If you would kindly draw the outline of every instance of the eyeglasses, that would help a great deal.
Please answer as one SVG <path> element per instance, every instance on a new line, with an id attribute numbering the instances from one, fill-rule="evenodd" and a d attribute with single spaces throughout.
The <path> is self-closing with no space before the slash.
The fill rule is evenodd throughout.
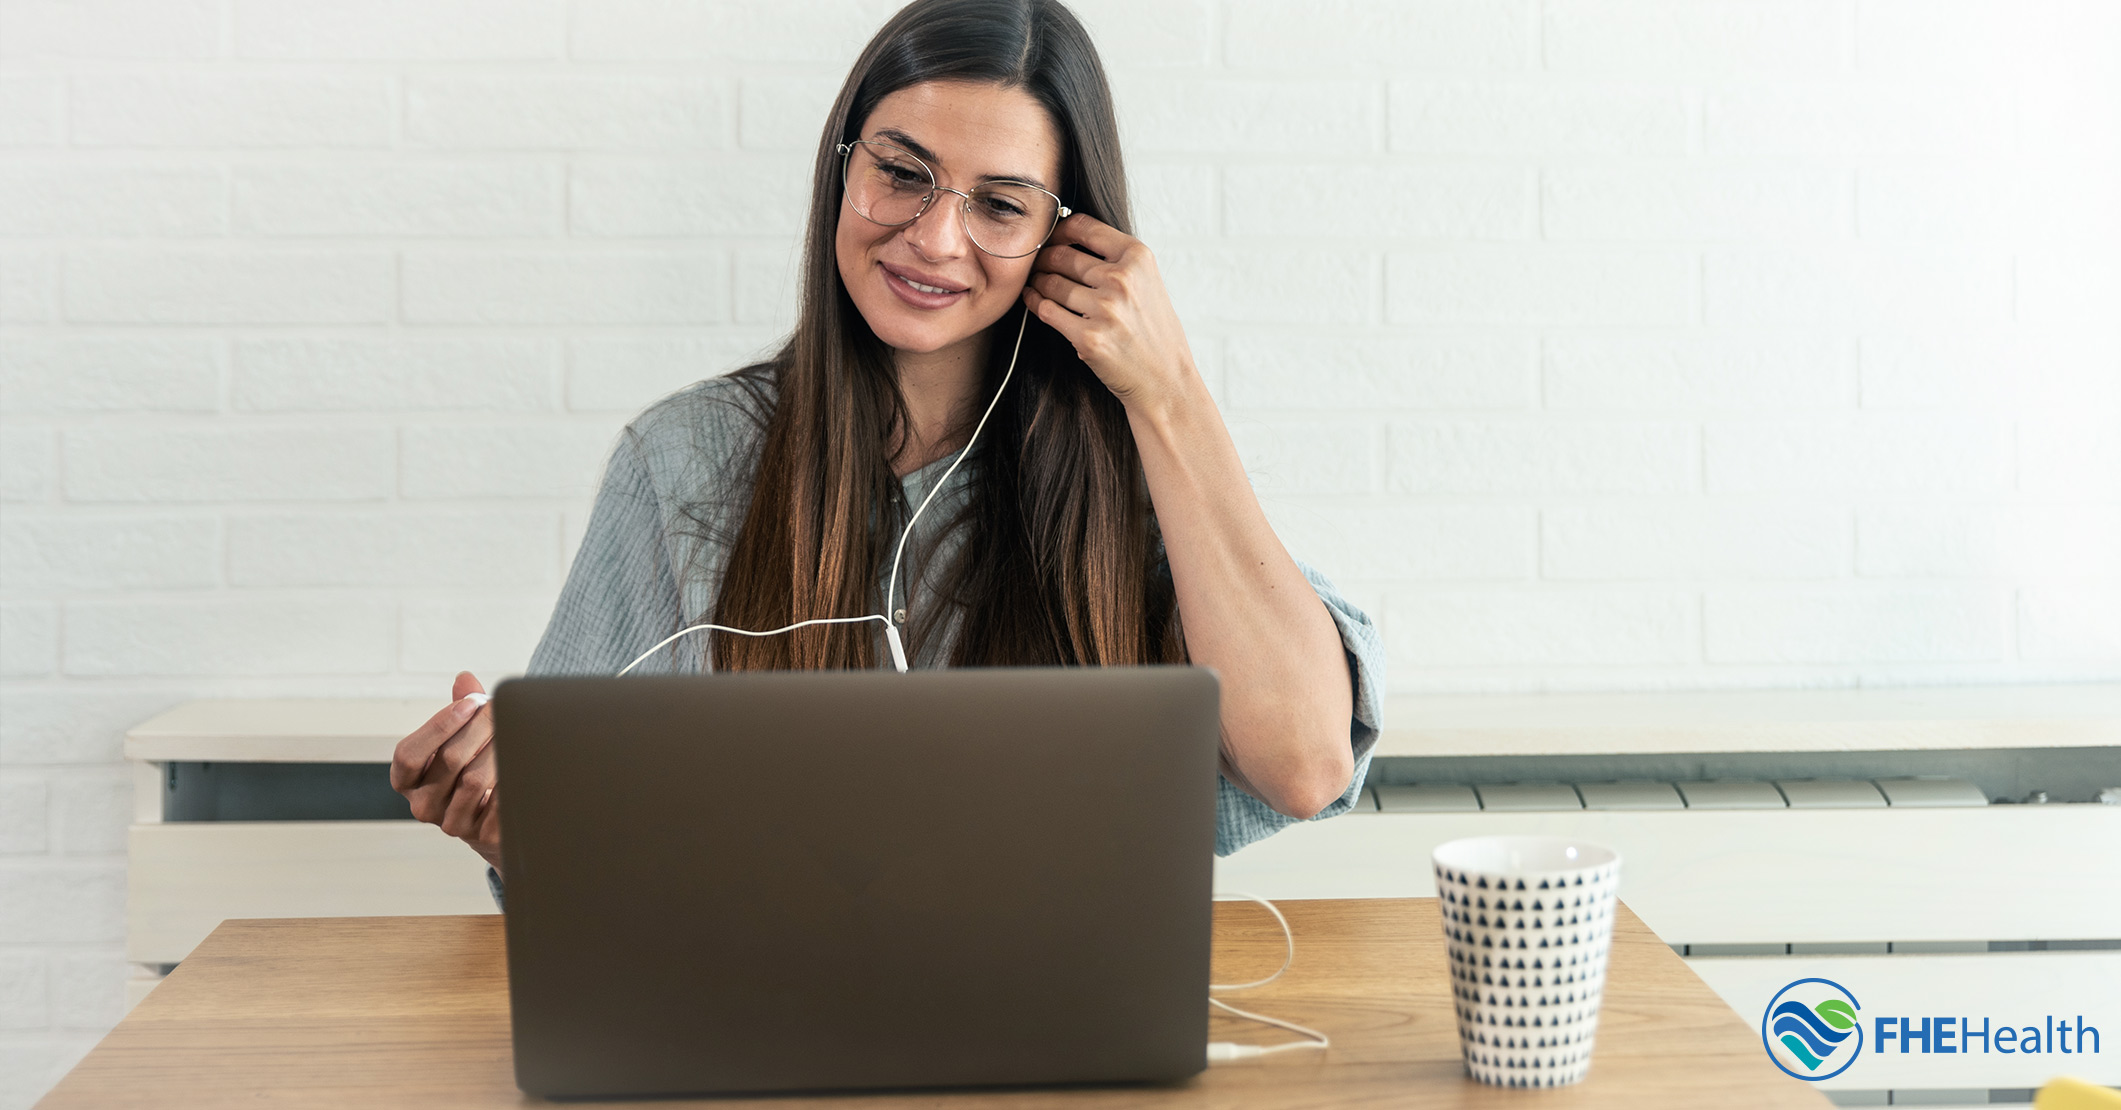
<path id="1" fill-rule="evenodd" d="M 994 257 L 1013 258 L 1033 254 L 1043 245 L 1060 219 L 1071 213 L 1054 194 L 1028 183 L 1007 180 L 989 181 L 968 192 L 938 186 L 932 170 L 917 157 L 891 144 L 866 139 L 835 146 L 843 158 L 843 187 L 850 206 L 862 217 L 881 226 L 896 227 L 911 223 L 926 212 L 938 193 L 951 193 L 962 198 L 960 206 L 967 235 L 978 248 Z"/>

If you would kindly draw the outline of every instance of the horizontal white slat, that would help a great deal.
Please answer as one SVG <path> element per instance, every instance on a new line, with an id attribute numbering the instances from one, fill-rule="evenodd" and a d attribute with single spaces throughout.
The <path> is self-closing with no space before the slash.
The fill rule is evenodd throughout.
<path id="1" fill-rule="evenodd" d="M 177 963 L 225 918 L 245 918 L 493 913 L 494 909 L 484 878 L 484 863 L 470 848 L 431 826 L 411 821 L 354 821 L 346 822 L 218 822 L 135 824 L 129 832 L 128 960 L 144 963 Z"/>
<path id="2" fill-rule="evenodd" d="M 446 704 L 443 699 L 219 699 L 184 702 L 128 730 L 124 751 L 128 759 L 154 761 L 263 762 L 388 762 L 396 743 Z"/>
<path id="3" fill-rule="evenodd" d="M 1844 1073 L 1818 1083 L 1827 1089 L 2037 1088 L 2058 1074 L 2071 1074 L 2103 1084 L 2121 1084 L 2121 952 L 2048 952 L 1925 956 L 1808 956 L 1689 959 L 1689 966 L 1747 1022 L 1758 1024 L 1775 994 L 1796 980 L 1816 976 L 1830 980 L 1854 995 L 1863 1029 L 1862 1050 Z M 1953 1047 L 1965 1047 L 1956 1033 L 1959 1019 L 1971 1018 L 1977 1031 L 1987 1018 L 1990 1039 L 1974 1041 L 1972 1052 L 1903 1051 L 1897 1040 L 1881 1052 L 1874 1031 L 1877 1017 L 1907 1018 L 1912 1026 L 1940 1016 L 1954 1019 Z M 2022 1052 L 1997 1052 L 1993 1036 L 1999 1026 L 2039 1028 L 2044 1043 L 2049 1017 L 2070 1021 L 2073 1045 L 2077 1020 L 2098 1029 L 2099 1053 Z"/>
<path id="4" fill-rule="evenodd" d="M 1755 943 L 2108 938 L 2121 933 L 2121 882 L 2114 881 L 2114 861 L 2121 858 L 2121 807 L 2077 804 L 1921 809 L 1598 811 L 1357 814 L 1295 826 L 1217 862 L 1218 887 L 1281 898 L 1434 896 L 1430 854 L 1440 842 L 1474 835 L 1557 835 L 1611 845 L 1623 854 L 1621 896 L 1668 943 Z"/>
<path id="5" fill-rule="evenodd" d="M 2105 746 L 2121 745 L 2121 684 L 2101 684 L 1790 691 L 1728 691 L 1580 694 L 1417 696 L 1387 698 L 1377 756 L 1431 756 L 1613 755 L 1629 753 L 1851 751 Z"/>

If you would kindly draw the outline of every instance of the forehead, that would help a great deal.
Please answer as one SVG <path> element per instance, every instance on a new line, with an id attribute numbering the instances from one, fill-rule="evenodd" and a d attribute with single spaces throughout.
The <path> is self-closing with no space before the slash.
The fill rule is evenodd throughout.
<path id="1" fill-rule="evenodd" d="M 897 90 L 882 99 L 861 126 L 862 137 L 873 137 L 886 130 L 902 132 L 935 154 L 937 175 L 947 180 L 974 180 L 985 177 L 1021 178 L 1055 188 L 1060 174 L 1061 144 L 1057 128 L 1042 105 L 1022 89 L 987 83 L 928 82 Z"/>

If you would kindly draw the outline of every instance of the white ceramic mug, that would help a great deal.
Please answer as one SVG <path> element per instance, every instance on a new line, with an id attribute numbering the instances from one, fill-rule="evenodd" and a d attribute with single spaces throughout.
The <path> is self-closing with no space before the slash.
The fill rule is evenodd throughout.
<path id="1" fill-rule="evenodd" d="M 1508 1087 L 1553 1087 L 1579 1082 L 1588 1073 L 1611 938 L 1620 863 L 1619 853 L 1601 845 L 1555 837 L 1493 836 L 1453 840 L 1434 849 L 1433 858 L 1462 1048 L 1468 1074 L 1481 1082 Z"/>

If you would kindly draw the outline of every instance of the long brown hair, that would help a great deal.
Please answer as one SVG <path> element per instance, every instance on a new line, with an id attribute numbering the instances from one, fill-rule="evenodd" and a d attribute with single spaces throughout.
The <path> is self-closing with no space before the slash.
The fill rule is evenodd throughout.
<path id="1" fill-rule="evenodd" d="M 737 372 L 754 397 L 770 403 L 746 516 L 733 541 L 714 607 L 717 624 L 766 630 L 803 620 L 881 612 L 878 577 L 907 513 L 887 450 L 908 418 L 890 349 L 871 332 L 840 280 L 834 250 L 843 191 L 836 143 L 853 140 L 877 103 L 894 91 L 932 80 L 990 82 L 1023 89 L 1047 110 L 1063 140 L 1061 201 L 1126 232 L 1132 225 L 1110 87 L 1082 24 L 1058 0 L 915 0 L 886 23 L 863 51 L 833 105 L 817 155 L 801 276 L 801 307 L 794 332 L 769 362 Z M 1014 379 L 980 438 L 973 497 L 954 523 L 965 539 L 939 596 L 916 606 L 910 650 L 943 626 L 947 601 L 964 614 L 950 660 L 956 665 L 1119 664 L 1178 661 L 1184 654 L 1173 595 L 1137 451 L 1123 408 L 1056 331 L 1034 319 L 1026 330 Z M 872 624 L 821 625 L 763 639 L 712 633 L 712 660 L 722 670 L 862 668 L 877 664 Z M 995 327 L 983 397 L 997 388 L 1022 307 L 1018 304 Z"/>

